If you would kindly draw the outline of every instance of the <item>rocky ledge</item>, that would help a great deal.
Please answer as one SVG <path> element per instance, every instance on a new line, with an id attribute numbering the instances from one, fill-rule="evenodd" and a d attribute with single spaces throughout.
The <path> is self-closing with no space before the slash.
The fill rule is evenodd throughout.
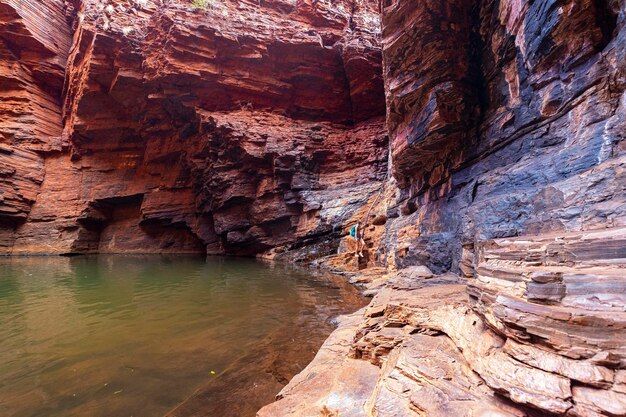
<path id="1" fill-rule="evenodd" d="M 625 227 L 597 232 L 561 234 L 481 241 L 481 250 L 471 278 L 451 274 L 435 275 L 425 266 L 413 266 L 389 273 L 379 268 L 366 269 L 353 275 L 352 282 L 365 284 L 367 294 L 374 296 L 369 305 L 356 313 L 340 318 L 337 330 L 331 335 L 310 365 L 281 391 L 276 402 L 261 409 L 257 417 L 294 416 L 517 416 L 620 416 L 626 414 L 626 353 L 623 342 L 626 338 L 625 288 L 626 276 Z"/>

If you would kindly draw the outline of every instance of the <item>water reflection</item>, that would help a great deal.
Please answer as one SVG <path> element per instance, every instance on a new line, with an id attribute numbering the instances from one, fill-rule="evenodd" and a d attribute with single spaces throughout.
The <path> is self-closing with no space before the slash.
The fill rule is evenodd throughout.
<path id="1" fill-rule="evenodd" d="M 66 257 L 7 258 L 0 261 L 0 416 L 160 416 L 175 408 L 173 415 L 253 416 L 256 409 L 270 401 L 286 380 L 305 366 L 331 329 L 327 321 L 332 316 L 357 309 L 363 302 L 354 289 L 338 278 L 311 274 L 305 271 L 243 259 L 209 259 L 143 256 Z"/>

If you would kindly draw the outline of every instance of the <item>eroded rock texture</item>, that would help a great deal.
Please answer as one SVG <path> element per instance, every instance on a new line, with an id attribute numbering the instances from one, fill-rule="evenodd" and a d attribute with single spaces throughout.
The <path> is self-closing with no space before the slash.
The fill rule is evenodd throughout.
<path id="1" fill-rule="evenodd" d="M 626 151 L 624 136 L 626 124 L 626 21 L 624 1 L 499 1 L 413 2 L 397 0 L 385 2 L 382 15 L 384 68 L 393 172 L 400 189 L 397 196 L 388 199 L 387 218 L 401 217 L 389 224 L 378 254 L 398 266 L 424 262 L 436 272 L 459 269 L 464 245 L 468 257 L 477 240 L 522 235 L 623 226 L 626 216 L 624 166 Z"/>
<path id="2" fill-rule="evenodd" d="M 626 416 L 624 261 L 626 257 L 626 7 L 624 0 L 383 0 L 332 0 L 208 1 L 203 9 L 183 0 L 0 0 L 0 251 L 7 253 L 174 252 L 225 253 L 311 260 L 322 266 L 361 272 L 354 281 L 367 284 L 374 301 L 365 311 L 346 318 L 308 369 L 283 390 L 277 401 L 258 415 L 387 416 L 433 415 L 450 416 Z M 354 220 L 367 218 L 365 257 L 354 258 L 354 241 L 338 242 Z"/>
<path id="3" fill-rule="evenodd" d="M 64 2 L 35 2 L 7 1 L 0 3 L 0 205 L 0 246 L 3 252 L 11 250 L 14 227 L 27 219 L 44 177 L 44 162 L 41 153 L 60 149 L 62 139 L 61 106 L 61 96 L 65 67 L 71 40 L 70 30 L 65 19 L 66 8 Z"/>
<path id="4" fill-rule="evenodd" d="M 276 402 L 262 409 L 257 416 L 469 416 L 531 417 L 550 416 L 613 416 L 626 414 L 626 393 L 624 389 L 624 342 L 626 338 L 624 286 L 623 243 L 625 233 L 623 229 L 536 238 L 514 238 L 482 242 L 476 278 L 467 279 L 451 274 L 435 275 L 424 266 L 413 266 L 388 274 L 376 269 L 366 269 L 352 278 L 356 282 L 365 283 L 373 299 L 368 307 L 340 321 L 339 327 L 327 341 L 311 364 L 282 390 Z M 593 250 L 602 245 L 607 246 L 607 251 Z"/>
<path id="5" fill-rule="evenodd" d="M 419 2 L 391 0 L 383 2 L 383 56 L 393 181 L 387 184 L 366 231 L 366 261 L 347 255 L 321 261 L 334 268 L 360 270 L 353 280 L 368 284 L 367 293 L 374 296 L 369 308 L 347 319 L 304 373 L 281 392 L 278 402 L 260 411 L 259 416 L 270 416 L 277 410 L 288 410 L 288 415 L 377 416 L 626 416 L 626 398 L 623 379 L 626 337 L 625 267 L 626 173 L 626 9 L 623 1 L 483 1 Z M 355 395 L 352 408 L 335 395 L 336 386 Z M 376 383 L 362 384 L 373 371 L 371 365 L 377 366 Z M 341 385 L 348 373 L 354 376 L 348 387 Z M 337 351 L 340 361 L 327 351 Z M 346 243 L 346 253 L 355 250 Z"/>
<path id="6" fill-rule="evenodd" d="M 14 253 L 163 252 L 193 252 L 254 254 L 328 240 L 318 251 L 334 247 L 335 224 L 341 224 L 375 189 L 386 169 L 387 149 L 377 7 L 376 2 L 256 1 L 208 1 L 205 8 L 195 8 L 192 1 L 156 1 L 92 0 L 65 2 L 60 0 L 13 2 L 0 2 L 4 70 L 0 114 L 4 149 L 0 155 L 3 204 L 0 219 L 8 224 L 1 237 L 3 251 Z"/>

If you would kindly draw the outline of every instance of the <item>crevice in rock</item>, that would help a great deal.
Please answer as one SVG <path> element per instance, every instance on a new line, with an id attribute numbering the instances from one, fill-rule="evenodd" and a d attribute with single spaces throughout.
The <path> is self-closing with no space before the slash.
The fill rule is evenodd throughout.
<path id="1" fill-rule="evenodd" d="M 602 37 L 597 46 L 597 51 L 602 51 L 616 35 L 616 30 L 618 15 L 613 4 L 617 4 L 620 2 L 613 0 L 594 0 L 595 7 L 596 11 L 595 16 L 596 23 L 602 33 Z"/>

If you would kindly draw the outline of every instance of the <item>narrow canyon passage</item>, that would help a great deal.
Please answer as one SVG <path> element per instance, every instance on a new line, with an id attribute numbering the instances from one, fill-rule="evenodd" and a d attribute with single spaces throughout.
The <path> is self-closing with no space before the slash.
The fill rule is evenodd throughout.
<path id="1" fill-rule="evenodd" d="M 223 256 L 255 257 L 339 274 L 372 299 L 364 309 L 356 299 L 310 301 L 325 312 L 302 323 L 316 349 L 331 330 L 327 317 L 346 312 L 308 367 L 301 361 L 288 376 L 265 369 L 267 401 L 253 404 L 239 388 L 243 381 L 220 379 L 222 385 L 205 384 L 183 404 L 149 414 L 175 417 L 212 414 L 211 405 L 237 391 L 237 407 L 218 412 L 225 417 L 251 416 L 280 389 L 275 402 L 258 411 L 257 416 L 391 416 L 626 416 L 626 2 L 620 0 L 0 0 L 0 251 L 10 263 L 43 262 L 35 275 L 45 276 L 59 263 L 99 262 L 110 256 L 157 254 L 174 258 Z M 38 280 L 8 267 L 0 279 L 7 318 L 18 287 L 28 287 Z M 0 404 L 10 414 L 21 397 L 16 393 Z M 251 272 L 249 289 L 239 277 L 240 292 L 255 292 L 256 272 Z M 275 350 L 291 351 L 301 344 L 286 339 Z M 33 254 L 53 256 L 54 261 L 28 261 Z M 210 383 L 212 374 L 197 369 Z M 246 362 L 264 362 L 252 354 Z M 122 269 L 117 278 L 131 279 Z"/>

